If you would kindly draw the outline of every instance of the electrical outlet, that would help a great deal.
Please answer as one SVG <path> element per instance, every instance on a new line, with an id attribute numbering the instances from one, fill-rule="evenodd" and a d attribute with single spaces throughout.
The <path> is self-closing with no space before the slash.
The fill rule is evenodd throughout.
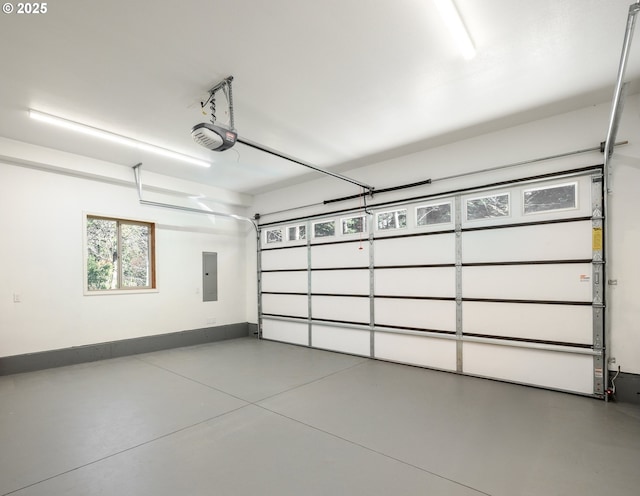
<path id="1" fill-rule="evenodd" d="M 614 357 L 610 357 L 608 360 L 609 364 L 615 364 L 616 362 L 616 358 Z"/>
<path id="2" fill-rule="evenodd" d="M 210 317 L 206 319 L 206 323 L 207 325 L 211 325 L 216 324 L 216 318 L 212 317 Z"/>
<path id="3" fill-rule="evenodd" d="M 13 296 L 13 302 L 16 303 L 21 303 L 21 295 L 18 293 L 14 293 Z"/>

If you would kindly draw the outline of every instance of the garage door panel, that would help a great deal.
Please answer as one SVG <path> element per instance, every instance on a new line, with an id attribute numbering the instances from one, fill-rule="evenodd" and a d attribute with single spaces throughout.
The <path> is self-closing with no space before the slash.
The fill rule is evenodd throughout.
<path id="1" fill-rule="evenodd" d="M 311 268 L 317 268 L 357 267 L 369 267 L 369 244 L 367 238 L 362 243 L 358 242 L 343 243 L 315 246 L 311 245 Z"/>
<path id="2" fill-rule="evenodd" d="M 335 351 L 365 356 L 370 356 L 371 340 L 371 333 L 367 330 L 344 328 L 328 325 L 314 323 L 312 326 L 312 347 Z"/>
<path id="3" fill-rule="evenodd" d="M 398 334 L 378 331 L 375 335 L 375 357 L 381 359 L 421 366 L 454 371 L 456 370 L 456 341 L 416 335 Z"/>
<path id="4" fill-rule="evenodd" d="M 272 294 L 262 294 L 262 312 L 266 314 L 299 317 L 308 317 L 308 299 L 306 295 L 294 295 Z"/>
<path id="5" fill-rule="evenodd" d="M 462 236 L 463 256 L 463 263 L 553 260 L 578 260 L 583 259 L 590 260 L 592 256 L 591 238 L 592 234 L 592 225 L 589 220 L 579 222 L 567 222 L 555 224 L 535 225 L 497 229 L 463 232 Z"/>
<path id="6" fill-rule="evenodd" d="M 592 270 L 591 264 L 580 264 L 520 265 L 480 266 L 462 267 L 462 298 L 508 299 L 523 300 L 591 302 L 592 298 L 591 274 Z"/>
<path id="7" fill-rule="evenodd" d="M 307 268 L 307 247 L 295 247 L 297 248 L 263 250 L 261 253 L 261 270 L 267 270 L 294 269 L 300 269 Z"/>
<path id="8" fill-rule="evenodd" d="M 455 263 L 455 233 L 450 233 L 390 239 L 379 238 L 375 242 L 375 266 L 413 265 Z"/>
<path id="9" fill-rule="evenodd" d="M 463 311 L 463 332 L 476 334 L 556 342 L 580 344 L 592 344 L 593 340 L 592 324 L 593 318 L 593 312 L 591 306 L 566 305 L 548 305 L 486 302 L 474 302 L 464 301 L 462 305 Z"/>
<path id="10" fill-rule="evenodd" d="M 262 277 L 262 290 L 266 292 L 307 292 L 308 288 L 308 278 L 307 271 L 297 271 L 295 272 L 263 272 Z"/>
<path id="11" fill-rule="evenodd" d="M 554 351 L 530 349 L 487 344 L 464 342 L 463 347 L 464 357 L 463 368 L 464 373 L 533 385 L 587 394 L 593 394 L 593 357 L 589 355 L 573 354 Z"/>
<path id="12" fill-rule="evenodd" d="M 456 278 L 455 267 L 439 267 L 436 268 L 379 269 L 375 273 L 375 294 L 384 295 L 413 296 L 455 297 L 455 284 Z"/>
<path id="13" fill-rule="evenodd" d="M 308 324 L 304 322 L 292 322 L 267 319 L 269 318 L 264 318 L 262 322 L 262 334 L 263 338 L 278 341 L 302 345 L 308 345 Z"/>
<path id="14" fill-rule="evenodd" d="M 312 319 L 323 319 L 335 321 L 341 321 L 349 323 L 359 323 L 368 324 L 370 317 L 370 305 L 368 297 L 329 296 L 320 296 L 314 295 L 312 298 Z"/>
<path id="15" fill-rule="evenodd" d="M 604 396 L 600 360 L 593 357 L 603 340 L 602 312 L 595 312 L 594 297 L 599 303 L 604 271 L 591 260 L 599 255 L 602 232 L 598 215 L 592 220 L 592 212 L 601 209 L 601 170 L 583 170 L 516 181 L 490 182 L 499 186 L 471 188 L 469 184 L 457 192 L 421 200 L 415 197 L 377 206 L 367 221 L 371 233 L 329 236 L 313 238 L 307 246 L 296 240 L 266 245 L 262 253 L 262 312 L 267 338 L 365 356 L 374 353 L 374 358 L 584 394 Z M 291 323 L 269 322 L 269 312 L 273 322 L 280 315 L 310 320 Z M 341 216 L 337 213 L 326 220 L 341 226 Z"/>
<path id="16" fill-rule="evenodd" d="M 335 293 L 338 287 L 341 293 L 369 295 L 370 289 L 370 277 L 368 268 L 360 270 L 316 270 L 311 273 L 311 285 L 313 293 Z"/>
<path id="17" fill-rule="evenodd" d="M 440 300 L 398 299 L 375 298 L 375 325 L 380 326 L 387 326 L 448 331 L 456 331 L 456 301 Z"/>

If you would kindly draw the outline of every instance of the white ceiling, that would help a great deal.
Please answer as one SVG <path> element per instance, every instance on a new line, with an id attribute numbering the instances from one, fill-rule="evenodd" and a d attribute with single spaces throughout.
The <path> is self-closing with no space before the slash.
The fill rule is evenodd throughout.
<path id="1" fill-rule="evenodd" d="M 50 1 L 47 14 L 0 14 L 0 136 L 130 166 L 141 161 L 144 169 L 241 192 L 255 193 L 309 177 L 309 169 L 238 144 L 226 152 L 210 152 L 192 141 L 190 131 L 195 124 L 208 121 L 199 104 L 213 85 L 232 74 L 236 123 L 239 136 L 314 165 L 343 171 L 378 160 L 525 121 L 610 100 L 619 62 L 630 0 L 459 0 L 455 1 L 478 51 L 474 60 L 464 61 L 446 30 L 433 0 L 90 0 Z M 28 118 L 29 107 L 212 161 L 209 170 L 169 160 L 39 123 Z M 629 81 L 640 78 L 639 46 L 632 51 L 627 74 Z M 218 120 L 225 121 L 225 99 L 218 97 Z"/>

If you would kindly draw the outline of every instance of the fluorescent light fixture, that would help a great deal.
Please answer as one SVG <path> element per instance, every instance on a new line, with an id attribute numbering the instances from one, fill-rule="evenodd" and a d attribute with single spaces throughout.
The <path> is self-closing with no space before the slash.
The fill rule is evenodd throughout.
<path id="1" fill-rule="evenodd" d="M 476 51 L 474 45 L 455 4 L 453 0 L 435 0 L 436 5 L 444 21 L 459 47 L 465 60 L 470 60 L 476 55 Z"/>
<path id="2" fill-rule="evenodd" d="M 29 115 L 33 119 L 77 132 L 96 137 L 123 145 L 159 155 L 179 160 L 203 167 L 210 167 L 212 163 L 154 145 L 83 124 L 34 110 L 30 108 Z"/>

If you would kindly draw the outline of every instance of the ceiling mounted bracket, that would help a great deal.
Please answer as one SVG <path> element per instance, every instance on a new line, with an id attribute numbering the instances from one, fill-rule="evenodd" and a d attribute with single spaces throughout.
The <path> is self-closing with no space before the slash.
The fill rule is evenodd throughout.
<path id="1" fill-rule="evenodd" d="M 207 100 L 200 103 L 203 110 L 208 105 L 210 105 L 210 119 L 211 123 L 202 123 L 198 124 L 192 128 L 191 133 L 194 141 L 208 149 L 214 151 L 223 151 L 232 147 L 235 143 L 237 138 L 237 134 L 235 130 L 233 98 L 232 86 L 233 76 L 228 76 L 209 90 L 209 96 Z M 229 126 L 215 125 L 216 117 L 216 92 L 223 91 L 227 100 L 229 112 Z"/>
<path id="2" fill-rule="evenodd" d="M 203 111 L 207 104 L 210 104 L 211 116 L 211 124 L 215 124 L 216 116 L 215 114 L 216 108 L 215 98 L 218 91 L 223 91 L 227 99 L 229 110 L 229 126 L 231 130 L 235 131 L 233 100 L 232 86 L 233 76 L 228 76 L 209 90 L 209 98 L 204 102 L 200 102 Z"/>

